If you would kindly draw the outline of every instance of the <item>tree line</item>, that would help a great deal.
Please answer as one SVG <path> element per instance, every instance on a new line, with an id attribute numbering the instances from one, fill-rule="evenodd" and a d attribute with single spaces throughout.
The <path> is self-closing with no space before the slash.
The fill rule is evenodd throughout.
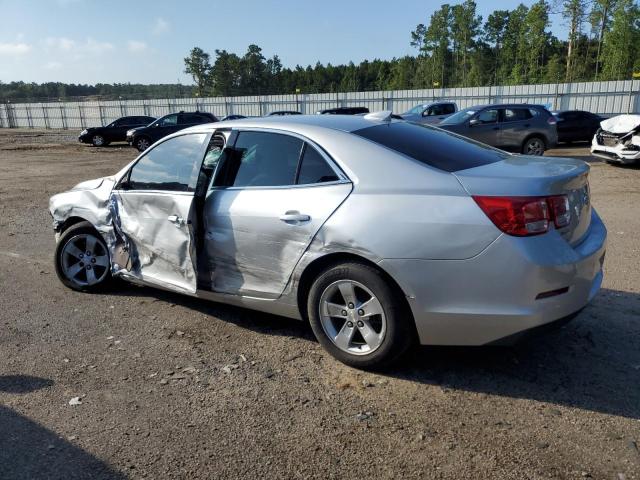
<path id="1" fill-rule="evenodd" d="M 297 90 L 307 93 L 479 86 L 629 79 L 634 72 L 640 72 L 640 8 L 636 0 L 540 0 L 529 7 L 521 4 L 512 10 L 501 9 L 493 11 L 485 20 L 478 14 L 475 0 L 466 0 L 456 5 L 444 4 L 429 17 L 428 22 L 418 24 L 410 34 L 410 43 L 416 50 L 416 55 L 386 60 L 363 61 L 359 64 L 336 65 L 317 63 L 313 66 L 284 68 L 278 55 L 266 59 L 258 45 L 250 45 L 243 56 L 220 49 L 214 50 L 214 57 L 196 46 L 185 59 L 185 72 L 192 76 L 198 94 L 219 96 L 292 93 Z M 568 34 L 566 40 L 560 40 L 550 32 L 551 18 L 554 13 L 566 24 Z"/>
<path id="2" fill-rule="evenodd" d="M 250 45 L 245 53 L 240 55 L 223 49 L 215 49 L 212 56 L 200 47 L 193 48 L 184 60 L 185 72 L 193 78 L 194 86 L 173 85 L 115 84 L 78 85 L 58 83 L 37 84 L 20 82 L 0 83 L 0 100 L 23 100 L 33 98 L 61 98 L 92 96 L 111 99 L 180 97 L 187 96 L 223 96 L 360 91 L 548 83 L 629 79 L 636 72 L 640 72 L 640 7 L 637 0 L 540 0 L 528 7 L 522 3 L 512 10 L 496 9 L 485 20 L 477 12 L 476 1 L 466 0 L 458 5 L 444 4 L 407 36 L 416 54 L 388 60 L 366 60 L 357 64 L 335 65 L 318 63 L 306 66 L 284 67 L 278 54 L 267 59 L 258 45 Z M 550 32 L 552 18 L 562 21 L 567 31 L 567 40 L 560 40 Z"/>

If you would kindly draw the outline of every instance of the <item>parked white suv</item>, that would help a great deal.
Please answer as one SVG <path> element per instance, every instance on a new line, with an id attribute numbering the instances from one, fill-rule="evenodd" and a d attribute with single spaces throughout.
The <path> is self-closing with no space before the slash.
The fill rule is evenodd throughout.
<path id="1" fill-rule="evenodd" d="M 459 110 L 456 103 L 451 101 L 435 101 L 417 105 L 405 113 L 401 114 L 401 117 L 406 120 L 418 123 L 429 124 L 437 124 Z"/>

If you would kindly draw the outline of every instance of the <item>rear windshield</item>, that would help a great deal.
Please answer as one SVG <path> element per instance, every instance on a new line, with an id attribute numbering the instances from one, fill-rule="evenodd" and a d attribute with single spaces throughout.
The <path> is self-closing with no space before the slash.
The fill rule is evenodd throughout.
<path id="1" fill-rule="evenodd" d="M 356 135 L 363 137 L 432 167 L 448 172 L 452 172 L 476 167 L 500 161 L 510 156 L 509 154 L 484 144 L 433 127 L 407 122 L 392 122 L 387 124 L 373 126 L 354 131 Z"/>

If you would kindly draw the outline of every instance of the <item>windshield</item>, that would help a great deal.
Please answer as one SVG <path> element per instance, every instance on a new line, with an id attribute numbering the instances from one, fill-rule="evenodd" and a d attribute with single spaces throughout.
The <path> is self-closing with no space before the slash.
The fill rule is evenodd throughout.
<path id="1" fill-rule="evenodd" d="M 426 106 L 421 104 L 414 107 L 405 113 L 406 114 L 421 114 L 425 108 L 425 107 Z"/>
<path id="2" fill-rule="evenodd" d="M 442 125 L 447 124 L 459 124 L 464 122 L 467 120 L 477 112 L 477 109 L 471 108 L 467 108 L 456 113 L 448 117 L 441 122 Z"/>

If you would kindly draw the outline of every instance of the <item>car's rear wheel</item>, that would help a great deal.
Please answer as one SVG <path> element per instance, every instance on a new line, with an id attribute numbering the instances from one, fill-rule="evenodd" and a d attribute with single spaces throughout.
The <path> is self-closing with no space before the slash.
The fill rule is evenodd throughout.
<path id="1" fill-rule="evenodd" d="M 145 151 L 151 144 L 150 140 L 146 137 L 138 137 L 134 142 L 134 144 L 138 151 L 141 152 Z"/>
<path id="2" fill-rule="evenodd" d="M 106 244 L 101 236 L 89 222 L 82 222 L 72 226 L 63 233 L 57 245 L 55 253 L 55 268 L 58 277 L 65 286 L 78 291 L 100 291 L 110 284 L 112 279 L 111 274 L 109 252 Z"/>
<path id="3" fill-rule="evenodd" d="M 524 143 L 522 149 L 522 153 L 527 155 L 542 156 L 546 149 L 546 145 L 544 140 L 540 137 L 529 137 Z"/>
<path id="4" fill-rule="evenodd" d="M 105 146 L 109 143 L 105 141 L 105 140 L 103 136 L 97 134 L 92 136 L 92 145 L 96 147 L 100 147 Z"/>
<path id="5" fill-rule="evenodd" d="M 379 270 L 367 265 L 355 262 L 335 265 L 327 269 L 318 276 L 311 286 L 307 307 L 309 320 L 313 331 L 320 344 L 334 357 L 345 364 L 360 368 L 382 367 L 391 363 L 402 355 L 412 345 L 415 335 L 411 317 L 395 290 Z"/>

